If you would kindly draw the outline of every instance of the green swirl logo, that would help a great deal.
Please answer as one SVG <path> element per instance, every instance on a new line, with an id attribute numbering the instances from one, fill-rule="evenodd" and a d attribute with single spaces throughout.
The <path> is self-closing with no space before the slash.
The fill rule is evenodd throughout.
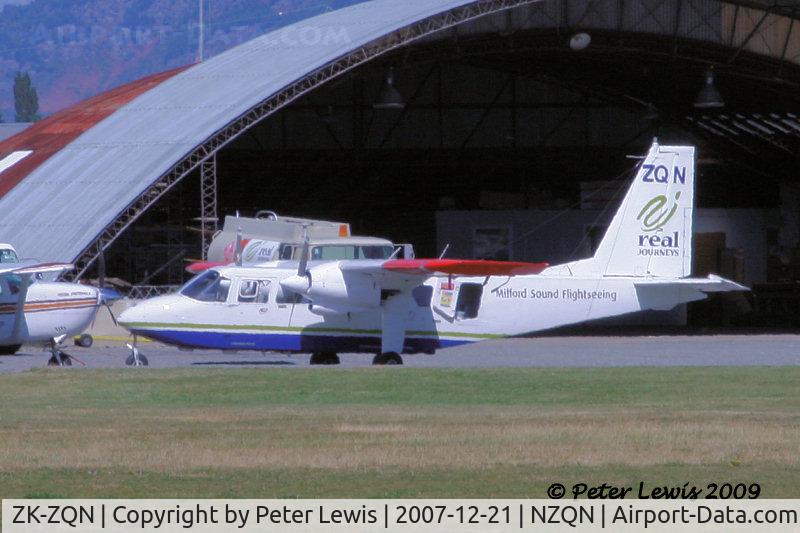
<path id="1" fill-rule="evenodd" d="M 666 195 L 659 195 L 650 200 L 642 209 L 638 215 L 636 220 L 641 220 L 643 232 L 651 232 L 661 230 L 673 217 L 677 211 L 678 205 L 678 201 L 681 195 L 680 191 L 675 194 L 675 202 L 669 210 L 665 208 L 668 202 Z"/>

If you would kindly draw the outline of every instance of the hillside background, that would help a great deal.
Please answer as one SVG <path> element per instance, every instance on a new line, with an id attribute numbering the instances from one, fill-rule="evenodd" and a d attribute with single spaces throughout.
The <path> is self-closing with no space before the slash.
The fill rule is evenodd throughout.
<path id="1" fill-rule="evenodd" d="M 29 71 L 40 98 L 40 115 L 45 116 L 86 98 L 146 75 L 195 62 L 198 54 L 198 0 L 0 0 L 0 108 L 5 122 L 14 121 L 13 80 L 16 71 Z M 326 11 L 357 3 L 362 0 L 206 0 L 206 39 L 205 54 L 207 58 L 273 29 Z"/>

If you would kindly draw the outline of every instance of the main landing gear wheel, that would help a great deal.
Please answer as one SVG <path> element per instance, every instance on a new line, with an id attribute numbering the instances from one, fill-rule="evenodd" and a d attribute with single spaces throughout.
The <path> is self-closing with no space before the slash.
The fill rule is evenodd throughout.
<path id="1" fill-rule="evenodd" d="M 311 354 L 310 363 L 312 365 L 336 365 L 340 364 L 340 360 L 338 356 L 335 352 L 316 352 Z"/>
<path id="2" fill-rule="evenodd" d="M 372 365 L 403 365 L 403 359 L 398 353 L 394 352 L 388 352 L 375 355 Z"/>
<path id="3" fill-rule="evenodd" d="M 7 356 L 15 354 L 21 349 L 22 345 L 12 345 L 10 346 L 0 346 L 0 356 Z"/>
<path id="4" fill-rule="evenodd" d="M 88 334 L 83 334 L 78 337 L 74 339 L 74 344 L 77 346 L 87 348 L 91 347 L 93 343 L 93 337 Z"/>

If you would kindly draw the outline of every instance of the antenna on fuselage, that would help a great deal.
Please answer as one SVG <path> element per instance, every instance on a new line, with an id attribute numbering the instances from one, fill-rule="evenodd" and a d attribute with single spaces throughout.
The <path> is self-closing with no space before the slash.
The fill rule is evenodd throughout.
<path id="1" fill-rule="evenodd" d="M 443 259 L 448 251 L 450 246 L 450 243 L 447 243 L 440 255 L 439 258 L 439 259 Z"/>
<path id="2" fill-rule="evenodd" d="M 306 276 L 307 265 L 309 258 L 309 244 L 308 225 L 304 223 L 303 228 L 303 240 L 300 258 L 298 268 L 298 276 Z"/>

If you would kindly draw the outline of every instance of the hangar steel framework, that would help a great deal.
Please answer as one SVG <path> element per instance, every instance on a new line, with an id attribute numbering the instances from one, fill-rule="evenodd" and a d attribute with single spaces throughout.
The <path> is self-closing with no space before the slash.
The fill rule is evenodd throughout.
<path id="1" fill-rule="evenodd" d="M 219 150 L 277 111 L 328 82 L 382 55 L 424 38 L 503 10 L 509 14 L 504 26 L 492 28 L 497 32 L 511 36 L 515 28 L 534 21 L 534 26 L 548 25 L 564 33 L 581 28 L 611 30 L 617 32 L 631 31 L 632 26 L 642 33 L 655 32 L 669 36 L 671 55 L 676 58 L 682 55 L 681 45 L 682 33 L 706 37 L 718 32 L 726 49 L 717 60 L 732 64 L 743 59 L 742 52 L 756 53 L 773 59 L 772 73 L 780 79 L 786 65 L 800 63 L 800 44 L 795 43 L 800 7 L 758 1 L 715 2 L 711 10 L 707 0 L 588 0 L 577 4 L 564 1 L 552 3 L 539 0 L 491 0 L 475 2 L 431 17 L 395 31 L 311 73 L 264 101 L 199 146 L 157 181 L 107 227 L 78 259 L 77 278 L 82 277 L 101 253 L 144 212 L 163 197 L 172 187 L 200 166 L 201 170 L 201 225 L 203 254 L 207 250 L 209 233 L 217 228 L 211 220 L 216 217 L 216 155 Z M 525 23 L 515 23 L 510 16 L 510 8 L 540 3 Z M 686 121 L 712 134 L 719 133 L 704 120 L 686 117 Z M 773 132 L 756 131 L 756 138 L 775 144 Z M 636 49 L 635 43 L 620 41 L 619 46 Z M 453 37 L 457 44 L 459 36 L 456 32 Z M 480 119 L 473 130 L 481 125 Z M 469 144 L 470 134 L 464 144 Z"/>
<path id="2" fill-rule="evenodd" d="M 578 30 L 589 30 L 606 49 L 669 59 L 725 66 L 744 79 L 765 80 L 765 91 L 779 85 L 783 97 L 797 105 L 796 89 L 800 88 L 800 30 L 797 26 L 800 8 L 793 3 L 758 0 L 429 0 L 417 3 L 405 13 L 393 12 L 392 30 L 363 42 L 321 66 L 290 73 L 299 77 L 294 81 L 285 80 L 254 98 L 220 121 L 197 135 L 155 139 L 151 144 L 175 144 L 160 167 L 149 162 L 149 174 L 119 176 L 120 182 L 134 184 L 107 213 L 88 226 L 69 247 L 43 243 L 43 249 L 77 258 L 78 276 L 84 276 L 100 253 L 188 174 L 202 169 L 201 223 L 215 216 L 215 154 L 271 115 L 333 79 L 403 47 L 404 58 L 425 52 L 424 47 L 410 47 L 406 45 L 441 40 L 456 49 L 470 49 L 470 53 L 480 54 L 480 35 L 491 34 L 493 39 L 484 40 L 486 57 L 496 62 L 504 53 L 539 46 L 535 39 L 529 42 L 527 33 L 551 33 L 563 48 L 564 38 Z M 683 117 L 685 123 L 723 141 L 748 143 L 750 138 L 791 156 L 797 115 L 785 114 L 775 116 L 746 111 L 740 113 Z M 89 145 L 78 146 L 74 153 L 78 163 L 69 165 L 62 181 L 100 179 L 110 174 L 111 165 L 90 160 L 102 150 L 124 149 L 127 145 L 150 148 L 149 138 L 120 136 L 108 145 L 97 131 Z M 62 171 L 65 155 L 16 187 L 26 190 L 0 199 L 1 207 L 13 208 L 22 197 L 45 196 L 43 182 Z M 148 105 L 152 106 L 156 95 L 174 97 L 178 90 L 187 91 L 197 66 L 175 77 L 183 80 L 171 93 L 154 88 Z M 172 117 L 190 118 L 191 125 L 202 124 L 202 108 L 180 108 L 182 103 L 172 104 Z M 52 220 L 41 217 L 30 225 L 53 240 Z M 602 98 L 619 102 L 626 96 L 612 87 L 602 87 Z M 54 206 L 52 219 L 69 219 L 66 202 Z M 469 146 L 484 120 L 480 116 L 462 145 Z M 137 123 L 140 131 L 156 115 L 150 107 Z M 552 77 L 553 81 L 580 88 L 580 80 Z M 643 109 L 654 102 L 627 100 L 626 105 Z M 401 4 L 375 0 L 384 10 Z M 119 126 L 127 109 L 122 108 L 113 122 Z M 50 192 L 57 190 L 57 178 L 52 181 Z M 119 182 L 108 188 L 118 194 Z M 484 117 L 494 105 L 488 101 Z M 504 39 L 510 46 L 498 46 Z M 429 11 L 416 8 L 425 4 Z M 79 199 L 77 190 L 69 193 Z M 90 172 L 99 170 L 97 179 Z M 288 51 L 272 49 L 277 54 Z"/>
<path id="3" fill-rule="evenodd" d="M 487 15 L 541 0 L 484 0 L 458 7 L 406 26 L 363 46 L 317 70 L 306 75 L 296 82 L 270 97 L 196 148 L 143 193 L 114 220 L 84 251 L 76 262 L 76 278 L 80 279 L 103 252 L 124 231 L 150 207 L 161 199 L 169 190 L 200 165 L 211 160 L 220 149 L 278 110 L 325 83 L 377 57 L 424 37 Z"/>

